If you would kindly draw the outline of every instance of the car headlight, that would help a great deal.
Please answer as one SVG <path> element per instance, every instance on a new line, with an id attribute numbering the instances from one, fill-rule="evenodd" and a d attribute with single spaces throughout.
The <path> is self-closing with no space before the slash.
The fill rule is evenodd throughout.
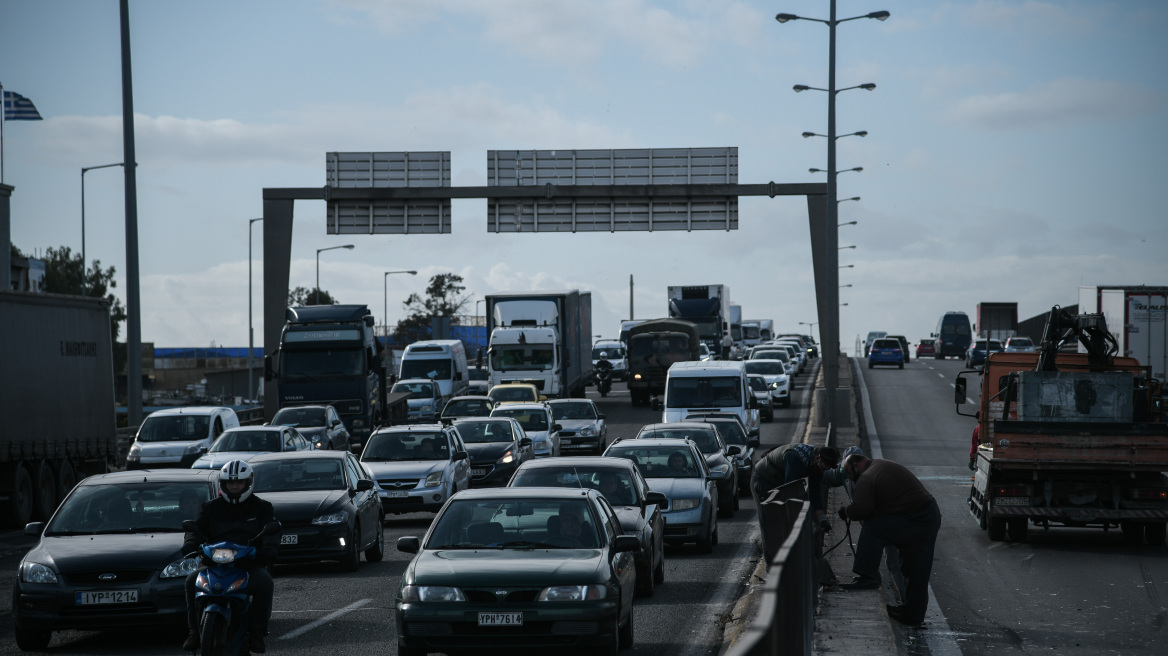
<path id="1" fill-rule="evenodd" d="M 186 558 L 167 565 L 163 570 L 159 578 L 164 579 L 185 577 L 199 569 L 199 561 L 195 558 Z"/>
<path id="2" fill-rule="evenodd" d="M 141 454 L 141 447 L 136 443 L 132 445 L 127 454 L 127 461 L 136 461 L 140 460 Z"/>
<path id="3" fill-rule="evenodd" d="M 514 461 L 514 454 L 511 450 L 507 450 L 498 460 L 498 464 L 508 464 Z"/>
<path id="4" fill-rule="evenodd" d="M 191 455 L 199 453 L 201 449 L 201 445 L 197 442 L 186 447 L 185 451 L 185 455 Z"/>
<path id="5" fill-rule="evenodd" d="M 583 428 L 580 432 L 580 436 L 587 437 L 591 437 L 597 435 L 597 428 L 590 426 Z"/>
<path id="6" fill-rule="evenodd" d="M 311 523 L 314 525 L 333 525 L 343 523 L 347 521 L 349 514 L 347 510 L 342 510 L 322 515 L 313 519 Z"/>
<path id="7" fill-rule="evenodd" d="M 409 585 L 402 588 L 402 599 L 406 602 L 465 602 L 466 598 L 460 588 L 447 586 L 419 586 Z"/>
<path id="8" fill-rule="evenodd" d="M 568 601 L 601 600 L 607 595 L 605 585 L 593 584 L 591 585 L 567 586 L 552 586 L 542 589 L 536 600 L 543 602 Z"/>
<path id="9" fill-rule="evenodd" d="M 437 471 L 428 475 L 425 480 L 424 485 L 426 487 L 433 487 L 437 486 L 441 483 L 443 475 L 443 471 Z"/>
<path id="10" fill-rule="evenodd" d="M 533 442 L 533 446 L 534 450 L 548 450 L 548 444 L 547 440 L 537 440 Z"/>
<path id="11" fill-rule="evenodd" d="M 711 467 L 711 473 L 718 477 L 723 477 L 727 475 L 729 471 L 729 464 L 722 464 Z"/>
<path id="12" fill-rule="evenodd" d="M 675 499 L 672 504 L 673 510 L 688 510 L 697 508 L 700 504 L 700 500 L 695 498 L 689 498 L 687 499 Z"/>
<path id="13" fill-rule="evenodd" d="M 316 449 L 318 449 L 318 450 L 323 448 L 324 443 L 323 439 L 317 439 L 314 443 Z"/>
<path id="14" fill-rule="evenodd" d="M 47 566 L 36 562 L 25 562 L 21 564 L 20 573 L 21 581 L 25 583 L 54 584 L 58 582 L 58 578 L 53 570 Z"/>
<path id="15" fill-rule="evenodd" d="M 432 404 L 427 404 L 422 406 L 421 405 L 420 411 L 423 412 L 430 412 L 434 409 Z"/>

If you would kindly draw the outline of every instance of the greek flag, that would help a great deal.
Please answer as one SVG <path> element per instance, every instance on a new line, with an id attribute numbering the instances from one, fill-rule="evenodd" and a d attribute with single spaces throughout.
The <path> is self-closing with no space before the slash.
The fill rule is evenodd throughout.
<path id="1" fill-rule="evenodd" d="M 39 113 L 31 101 L 19 94 L 8 91 L 3 91 L 3 117 L 5 121 L 16 120 L 43 120 Z"/>

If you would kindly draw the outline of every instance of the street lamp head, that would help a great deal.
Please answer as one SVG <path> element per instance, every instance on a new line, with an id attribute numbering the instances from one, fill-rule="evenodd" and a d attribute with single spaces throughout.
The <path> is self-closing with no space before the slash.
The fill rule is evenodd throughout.
<path id="1" fill-rule="evenodd" d="M 858 222 L 854 220 L 849 222 L 837 224 L 837 227 L 840 227 L 850 225 L 856 225 Z M 845 200 L 859 200 L 859 196 L 854 198 L 844 199 Z"/>
<path id="2" fill-rule="evenodd" d="M 798 84 L 793 86 L 793 90 L 796 92 L 800 92 L 805 91 L 810 89 L 810 86 Z"/>
<path id="3" fill-rule="evenodd" d="M 822 172 L 826 172 L 827 171 L 822 169 L 816 168 L 809 168 L 809 172 L 814 173 Z"/>
<path id="4" fill-rule="evenodd" d="M 340 247 L 348 250 L 352 250 L 356 247 L 352 244 L 347 244 Z"/>
<path id="5" fill-rule="evenodd" d="M 864 171 L 862 167 L 855 167 L 851 169 L 848 169 L 848 171 L 860 172 Z"/>
<path id="6" fill-rule="evenodd" d="M 822 136 L 812 132 L 803 132 L 801 137 L 807 138 L 815 136 Z"/>
<path id="7" fill-rule="evenodd" d="M 411 275 L 417 275 L 417 271 L 415 270 L 406 271 Z"/>
<path id="8" fill-rule="evenodd" d="M 862 137 L 866 137 L 868 133 L 867 131 L 858 131 L 854 133 L 852 133 L 856 136 Z"/>
<path id="9" fill-rule="evenodd" d="M 786 13 L 780 13 L 775 16 L 775 19 L 780 23 L 785 23 L 792 20 L 796 20 L 799 18 L 797 15 Z"/>
<path id="10" fill-rule="evenodd" d="M 890 17 L 890 12 L 883 10 L 880 11 L 872 12 L 867 15 L 867 18 L 878 19 L 876 20 L 883 21 Z"/>
<path id="11" fill-rule="evenodd" d="M 852 264 L 847 264 L 849 265 L 844 265 L 839 267 L 840 269 L 847 268 L 854 268 L 854 265 Z"/>
<path id="12" fill-rule="evenodd" d="M 858 86 L 858 88 L 865 90 L 869 90 L 870 91 L 876 89 L 876 84 L 872 83 L 866 83 Z"/>
<path id="13" fill-rule="evenodd" d="M 849 246 L 844 246 L 838 247 L 838 250 L 851 249 L 855 249 L 857 245 L 847 245 Z"/>

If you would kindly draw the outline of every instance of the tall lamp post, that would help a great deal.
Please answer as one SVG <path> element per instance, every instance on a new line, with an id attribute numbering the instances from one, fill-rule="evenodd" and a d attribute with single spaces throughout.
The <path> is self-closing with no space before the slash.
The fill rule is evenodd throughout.
<path id="1" fill-rule="evenodd" d="M 319 280 L 319 257 L 321 252 L 337 249 L 343 249 L 352 250 L 355 245 L 349 244 L 339 246 L 329 247 L 316 250 L 316 283 L 314 292 L 315 298 L 315 303 L 319 305 L 319 295 L 320 291 Z"/>
<path id="2" fill-rule="evenodd" d="M 85 224 L 85 174 L 91 170 L 121 166 L 124 167 L 124 163 L 120 162 L 118 163 L 108 164 L 89 167 L 83 167 L 81 170 L 81 243 L 82 265 L 82 274 L 81 278 L 82 286 L 82 295 L 87 295 L 86 267 L 87 267 L 86 251 Z"/>
<path id="3" fill-rule="evenodd" d="M 383 324 L 385 328 L 387 340 L 387 345 L 390 333 L 388 327 L 388 318 L 387 283 L 388 275 L 395 274 L 403 274 L 416 275 L 418 271 L 412 270 L 400 270 L 398 271 L 385 271 L 383 277 L 383 301 L 384 305 Z"/>
<path id="4" fill-rule="evenodd" d="M 836 1 L 831 0 L 828 20 L 802 17 L 794 14 L 778 13 L 775 18 L 780 24 L 793 20 L 809 20 L 827 25 L 829 29 L 829 70 L 827 91 L 828 101 L 828 113 L 827 154 L 826 233 L 827 237 L 825 247 L 827 264 L 823 269 L 830 279 L 823 287 L 832 298 L 820 306 L 828 308 L 829 316 L 820 318 L 824 323 L 824 379 L 827 395 L 827 415 L 832 426 L 839 426 L 843 419 L 836 402 L 838 383 L 839 330 L 838 269 L 831 264 L 838 264 L 838 204 L 836 200 L 836 140 L 835 99 L 837 92 L 835 77 L 836 39 L 836 26 L 843 22 L 864 18 L 886 20 L 891 14 L 887 11 L 879 11 L 844 19 L 836 19 Z M 865 84 L 853 88 L 875 89 L 875 84 L 869 86 Z M 796 86 L 795 91 L 805 90 Z M 865 136 L 857 131 L 856 136 Z"/>
<path id="5" fill-rule="evenodd" d="M 248 286 L 249 308 L 248 312 L 249 326 L 248 375 L 248 396 L 249 400 L 255 400 L 253 367 L 254 347 L 253 312 L 252 273 L 252 237 L 254 224 L 264 218 L 257 218 L 249 219 L 249 265 Z"/>

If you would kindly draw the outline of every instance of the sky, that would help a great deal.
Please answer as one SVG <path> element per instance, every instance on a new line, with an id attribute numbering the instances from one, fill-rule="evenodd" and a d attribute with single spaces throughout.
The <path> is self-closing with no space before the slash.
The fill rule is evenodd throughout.
<path id="1" fill-rule="evenodd" d="M 793 91 L 794 84 L 828 87 L 828 28 L 818 21 L 775 22 L 776 12 L 826 19 L 826 0 L 206 0 L 191 2 L 130 0 L 142 339 L 162 347 L 247 346 L 249 219 L 262 216 L 263 188 L 323 186 L 327 151 L 450 151 L 453 186 L 486 185 L 487 150 L 738 147 L 739 184 L 824 182 L 826 139 L 800 135 L 827 132 L 826 93 Z M 869 132 L 837 139 L 837 167 L 839 191 L 839 222 L 840 263 L 840 343 L 847 352 L 870 330 L 927 338 L 944 311 L 975 313 L 979 301 L 1017 301 L 1021 319 L 1077 302 L 1079 285 L 1168 285 L 1168 213 L 1158 191 L 1168 183 L 1168 4 L 1161 1 L 838 1 L 838 19 L 889 10 L 888 21 L 857 19 L 837 26 L 836 86 L 876 85 L 837 93 L 837 133 Z M 483 295 L 504 291 L 581 289 L 592 293 L 594 335 L 612 338 L 621 319 L 664 316 L 668 285 L 725 284 L 747 319 L 773 319 L 778 332 L 818 332 L 806 201 L 795 197 L 742 197 L 736 231 L 545 234 L 488 234 L 486 200 L 454 200 L 451 235 L 327 235 L 323 201 L 296 201 L 290 286 L 314 286 L 317 249 L 352 243 L 356 248 L 320 253 L 320 286 L 343 303 L 367 303 L 378 320 L 403 318 L 403 301 L 440 272 L 463 276 L 470 315 Z M 81 168 L 122 161 L 122 92 L 118 0 L 13 0 L 0 5 L 0 84 L 32 100 L 45 120 L 4 124 L 4 183 L 11 185 L 12 242 L 34 257 L 51 247 L 81 248 Z M 125 300 L 124 176 L 117 166 L 85 174 L 86 256 L 117 269 L 117 294 Z M 262 223 L 255 224 L 254 333 L 262 346 Z M 419 274 L 383 276 L 407 268 Z"/>

